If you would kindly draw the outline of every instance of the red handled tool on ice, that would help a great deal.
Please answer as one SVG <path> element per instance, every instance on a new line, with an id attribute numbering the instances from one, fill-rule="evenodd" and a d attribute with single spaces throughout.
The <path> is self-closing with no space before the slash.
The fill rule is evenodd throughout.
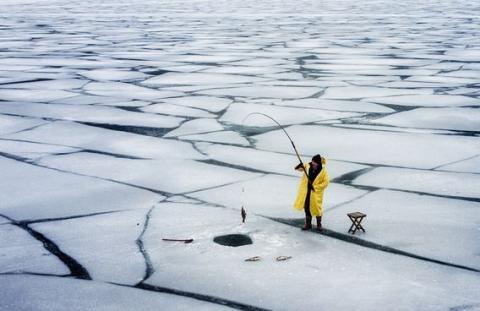
<path id="1" fill-rule="evenodd" d="M 277 124 L 280 128 L 285 134 L 291 143 L 292 146 L 298 159 L 303 170 L 307 178 L 308 183 L 312 190 L 314 190 L 313 184 L 311 182 L 309 178 L 308 174 L 302 161 L 297 150 L 295 145 L 293 141 L 287 132 L 282 125 L 273 118 L 266 114 L 258 112 L 252 112 L 246 116 L 242 122 L 243 124 L 250 116 L 255 114 L 262 115 L 270 119 Z"/>
<path id="2" fill-rule="evenodd" d="M 186 244 L 193 242 L 193 239 L 174 239 L 164 238 L 161 240 L 165 241 L 178 242 L 182 242 Z"/>

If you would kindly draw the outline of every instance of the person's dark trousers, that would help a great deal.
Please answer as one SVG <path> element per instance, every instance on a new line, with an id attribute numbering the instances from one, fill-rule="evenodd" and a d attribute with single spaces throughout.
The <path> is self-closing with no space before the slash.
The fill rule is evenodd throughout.
<path id="1" fill-rule="evenodd" d="M 311 224 L 312 218 L 312 216 L 310 210 L 310 195 L 311 191 L 309 188 L 307 191 L 307 195 L 305 201 L 304 207 L 305 215 L 305 226 L 301 229 L 304 230 L 308 230 L 312 228 Z"/>

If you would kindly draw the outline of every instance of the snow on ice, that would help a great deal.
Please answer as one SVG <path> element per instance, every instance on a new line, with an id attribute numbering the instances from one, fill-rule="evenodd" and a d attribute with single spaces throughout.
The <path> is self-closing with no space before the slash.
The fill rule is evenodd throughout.
<path id="1" fill-rule="evenodd" d="M 0 310 L 336 310 L 480 310 L 480 261 L 478 238 L 480 226 L 480 125 L 479 4 L 454 1 L 297 1 L 127 0 L 121 1 L 3 0 L 0 39 L 0 302 Z M 300 231 L 305 214 L 292 208 L 301 174 L 293 169 L 300 162 L 284 131 L 267 117 L 256 115 L 244 120 L 252 111 L 268 114 L 284 126 L 305 163 L 318 153 L 326 157 L 331 182 L 324 195 L 323 233 Z M 214 243 L 214 237 L 231 234 L 246 235 L 253 243 L 235 248 Z M 357 211 L 367 214 L 363 222 L 366 232 L 349 235 L 347 213 Z M 242 223 L 240 208 L 246 209 L 246 223 Z M 194 239 L 191 243 L 162 239 Z M 279 256 L 292 257 L 285 261 L 276 261 Z M 260 261 L 244 261 L 258 255 Z"/>

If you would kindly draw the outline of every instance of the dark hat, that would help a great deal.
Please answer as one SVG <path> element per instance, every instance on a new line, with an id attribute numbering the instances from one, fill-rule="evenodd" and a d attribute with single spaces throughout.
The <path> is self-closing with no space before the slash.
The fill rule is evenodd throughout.
<path id="1" fill-rule="evenodd" d="M 318 163 L 316 164 L 320 164 L 322 163 L 321 160 L 321 156 L 318 154 L 316 154 L 316 155 L 312 157 L 312 161 Z"/>

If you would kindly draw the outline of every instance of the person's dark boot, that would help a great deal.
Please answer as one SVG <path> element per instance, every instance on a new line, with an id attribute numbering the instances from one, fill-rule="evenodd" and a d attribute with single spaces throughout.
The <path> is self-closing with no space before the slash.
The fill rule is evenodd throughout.
<path id="1" fill-rule="evenodd" d="M 317 231 L 321 231 L 323 230 L 322 223 L 322 216 L 318 216 L 316 217 L 317 223 Z"/>
<path id="2" fill-rule="evenodd" d="M 305 224 L 303 228 L 302 226 L 302 230 L 310 230 L 312 229 L 311 220 L 312 222 L 312 217 L 310 217 L 306 216 L 305 220 Z"/>

